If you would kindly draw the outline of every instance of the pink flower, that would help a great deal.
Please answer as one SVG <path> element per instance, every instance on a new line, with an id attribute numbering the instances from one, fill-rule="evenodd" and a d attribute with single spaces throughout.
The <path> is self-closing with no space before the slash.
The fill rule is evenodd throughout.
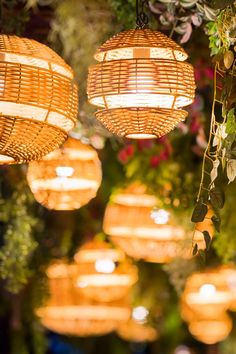
<path id="1" fill-rule="evenodd" d="M 214 76 L 214 71 L 211 67 L 207 67 L 204 69 L 204 73 L 206 77 L 212 80 L 213 80 Z"/>
<path id="2" fill-rule="evenodd" d="M 149 149 L 153 147 L 153 140 L 151 139 L 139 139 L 141 140 L 137 140 L 137 145 L 139 150 L 142 151 L 145 149 Z"/>
<path id="3" fill-rule="evenodd" d="M 129 157 L 133 156 L 135 150 L 133 145 L 131 144 L 129 144 L 125 149 L 127 156 Z"/>
<path id="4" fill-rule="evenodd" d="M 123 149 L 119 151 L 118 156 L 118 160 L 122 163 L 124 164 L 128 162 L 129 156 L 127 154 L 125 149 Z"/>
<path id="5" fill-rule="evenodd" d="M 190 126 L 190 132 L 194 134 L 198 133 L 199 129 L 201 128 L 201 124 L 197 116 L 193 116 L 192 119 Z"/>

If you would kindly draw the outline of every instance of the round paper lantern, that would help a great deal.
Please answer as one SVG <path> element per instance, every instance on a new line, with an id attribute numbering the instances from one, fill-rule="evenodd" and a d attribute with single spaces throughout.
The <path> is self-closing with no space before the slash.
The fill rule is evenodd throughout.
<path id="1" fill-rule="evenodd" d="M 105 232 L 111 237 L 112 241 L 120 247 L 127 254 L 132 257 L 139 259 L 143 259 L 150 262 L 167 262 L 178 256 L 183 257 L 190 257 L 191 253 L 190 249 L 191 245 L 185 248 L 183 243 L 188 242 L 184 229 L 175 225 L 172 222 L 170 214 L 162 209 L 155 211 L 153 209 L 157 202 L 156 198 L 146 192 L 146 187 L 138 184 L 132 184 L 127 188 L 112 196 L 110 202 L 106 208 L 103 227 Z"/>
<path id="2" fill-rule="evenodd" d="M 122 322 L 126 322 L 130 316 L 130 309 L 125 301 L 108 303 L 110 305 L 97 302 L 90 302 L 83 297 L 78 287 L 75 286 L 75 281 L 78 269 L 77 265 L 74 264 L 70 265 L 62 262 L 60 263 L 56 263 L 49 267 L 48 271 L 50 296 L 45 305 L 37 310 L 37 314 L 45 327 L 60 334 L 76 336 L 96 336 L 106 334 L 116 329 Z"/>
<path id="3" fill-rule="evenodd" d="M 189 277 L 187 281 L 185 289 L 183 295 L 183 300 L 189 307 L 192 310 L 199 316 L 205 315 L 203 316 L 210 318 L 216 318 L 217 314 L 221 314 L 229 309 L 232 299 L 232 295 L 230 294 L 228 286 L 224 278 L 220 272 L 218 268 L 214 270 L 212 270 L 200 273 L 196 273 Z"/>
<path id="4" fill-rule="evenodd" d="M 218 342 L 222 341 L 227 338 L 227 337 L 230 333 L 232 329 L 232 321 L 230 317 L 225 313 L 219 317 L 215 319 L 210 319 L 195 320 L 189 324 L 189 330 L 192 335 L 198 340 L 206 344 L 214 344 Z"/>
<path id="5" fill-rule="evenodd" d="M 75 261 L 78 266 L 78 275 L 76 279 L 76 284 L 84 295 L 93 300 L 104 302 L 118 300 L 128 295 L 132 286 L 138 280 L 137 272 L 137 268 L 125 259 L 124 253 L 121 251 L 111 247 L 111 245 L 102 241 L 90 241 L 80 248 L 78 252 L 75 255 Z"/>
<path id="6" fill-rule="evenodd" d="M 158 336 L 157 330 L 154 328 L 146 324 L 139 323 L 133 320 L 129 320 L 129 321 L 119 326 L 117 330 L 116 330 L 119 336 L 123 339 L 127 341 L 136 342 L 151 342 L 157 340 Z"/>
<path id="7" fill-rule="evenodd" d="M 172 40 L 160 32 L 147 29 L 136 29 L 119 33 L 103 44 L 95 54 L 95 58 L 99 63 L 89 68 L 88 87 L 88 96 L 90 103 L 103 108 L 96 113 L 97 119 L 101 121 L 111 132 L 123 137 L 140 139 L 158 137 L 164 135 L 174 128 L 178 123 L 186 118 L 187 112 L 180 108 L 193 103 L 195 87 L 193 67 L 185 62 L 187 55 L 185 51 Z"/>
<path id="8" fill-rule="evenodd" d="M 0 148 L 0 163 L 21 163 L 38 159 L 55 149 L 65 141 L 67 134 L 75 125 L 78 108 L 78 91 L 71 68 L 52 50 L 44 45 L 30 39 L 20 38 L 16 36 L 0 35 Z"/>
<path id="9" fill-rule="evenodd" d="M 40 161 L 31 162 L 28 167 L 27 178 L 30 188 L 37 201 L 49 209 L 62 210 L 70 210 L 77 209 L 88 203 L 91 199 L 95 197 L 101 182 L 102 175 L 100 162 L 96 151 L 89 146 L 81 143 L 80 141 L 73 138 L 69 138 L 61 149 L 56 150 L 46 156 Z"/>

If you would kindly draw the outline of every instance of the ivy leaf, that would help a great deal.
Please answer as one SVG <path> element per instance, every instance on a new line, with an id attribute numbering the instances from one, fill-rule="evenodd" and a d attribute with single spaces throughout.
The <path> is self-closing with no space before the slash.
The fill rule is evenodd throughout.
<path id="1" fill-rule="evenodd" d="M 211 217 L 211 219 L 215 228 L 217 232 L 220 232 L 221 220 L 219 216 L 215 215 Z"/>
<path id="2" fill-rule="evenodd" d="M 223 208 L 225 200 L 224 192 L 221 190 L 217 188 L 214 188 L 210 190 L 209 194 L 211 203 L 213 204 L 211 205 L 217 209 L 219 209 Z"/>
<path id="3" fill-rule="evenodd" d="M 229 134 L 234 134 L 236 131 L 236 125 L 234 113 L 234 108 L 233 108 L 228 112 L 227 116 L 226 129 L 226 133 Z"/>
<path id="4" fill-rule="evenodd" d="M 210 235 L 208 231 L 203 231 L 204 240 L 206 245 L 206 248 L 208 251 L 211 243 L 211 239 Z"/>
<path id="5" fill-rule="evenodd" d="M 208 208 L 206 204 L 205 204 L 201 201 L 199 201 L 196 205 L 193 211 L 192 218 L 191 216 L 191 221 L 195 223 L 198 222 L 202 222 L 204 219 L 208 211 Z"/>
<path id="6" fill-rule="evenodd" d="M 194 246 L 192 254 L 194 257 L 198 252 L 198 246 L 197 242 Z"/>

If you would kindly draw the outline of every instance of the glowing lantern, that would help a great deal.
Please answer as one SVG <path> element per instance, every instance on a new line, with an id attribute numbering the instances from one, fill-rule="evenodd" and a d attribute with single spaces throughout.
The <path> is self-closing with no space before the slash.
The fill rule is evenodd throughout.
<path id="1" fill-rule="evenodd" d="M 187 112 L 179 108 L 193 103 L 195 86 L 193 69 L 191 65 L 185 62 L 187 55 L 185 51 L 172 40 L 160 32 L 147 29 L 136 29 L 119 33 L 103 44 L 95 54 L 95 58 L 99 63 L 89 68 L 88 87 L 88 96 L 90 103 L 103 108 L 97 112 L 96 116 L 105 126 L 109 130 L 115 134 L 129 138 L 141 138 L 139 139 L 158 137 L 164 135 L 174 128 L 178 123 L 186 118 Z"/>
<path id="2" fill-rule="evenodd" d="M 44 45 L 30 39 L 20 38 L 16 36 L 0 35 L 0 148 L 0 163 L 21 163 L 38 159 L 55 149 L 65 141 L 67 134 L 75 125 L 78 108 L 78 91 L 71 68 L 52 50 Z"/>
<path id="3" fill-rule="evenodd" d="M 155 328 L 152 327 L 146 324 L 139 323 L 133 320 L 129 320 L 128 322 L 123 324 L 118 327 L 117 332 L 119 336 L 123 339 L 127 341 L 136 342 L 150 342 L 154 341 L 158 338 L 158 334 Z"/>
<path id="4" fill-rule="evenodd" d="M 105 213 L 103 226 L 104 230 L 119 247 L 125 251 L 125 253 L 132 257 L 152 262 L 167 262 L 178 256 L 183 257 L 191 257 L 190 245 L 184 249 L 184 243 L 190 241 L 186 239 L 184 228 L 175 226 L 171 220 L 171 215 L 163 209 L 157 210 L 152 209 L 158 204 L 156 198 L 146 192 L 146 187 L 138 184 L 133 184 L 110 198 L 111 202 L 107 207 Z"/>
<path id="5" fill-rule="evenodd" d="M 78 266 L 78 275 L 76 280 L 76 284 L 84 295 L 94 300 L 105 302 L 118 300 L 127 296 L 132 286 L 138 280 L 136 267 L 126 260 L 123 252 L 111 247 L 111 245 L 105 242 L 99 241 L 92 241 L 87 243 L 79 249 L 75 256 L 75 261 Z"/>
<path id="6" fill-rule="evenodd" d="M 30 187 L 37 201 L 49 209 L 62 210 L 70 210 L 77 209 L 88 203 L 91 199 L 95 197 L 101 182 L 102 175 L 100 162 L 97 153 L 94 149 L 87 145 L 82 144 L 79 140 L 69 138 L 61 149 L 56 150 L 45 157 L 40 161 L 30 162 L 27 174 L 27 179 Z"/>
<path id="7" fill-rule="evenodd" d="M 125 301 L 119 302 L 113 302 L 108 304 L 104 304 L 97 302 L 90 302 L 84 298 L 79 289 L 75 284 L 78 268 L 75 264 L 70 265 L 63 263 L 57 263 L 49 267 L 48 272 L 50 296 L 45 305 L 37 310 L 37 314 L 41 320 L 42 324 L 49 329 L 61 334 L 79 336 L 102 335 L 110 332 L 114 330 L 122 323 L 127 321 L 130 316 L 130 309 Z"/>
<path id="8" fill-rule="evenodd" d="M 231 264 L 232 265 L 222 266 L 221 266 L 219 270 L 226 282 L 228 287 L 228 291 L 230 292 L 231 296 L 230 310 L 235 312 L 236 310 L 236 270 L 235 266 Z"/>
<path id="9" fill-rule="evenodd" d="M 215 270 L 207 271 L 203 273 L 196 273 L 191 276 L 187 281 L 183 296 L 183 301 L 188 305 L 190 309 L 194 311 L 197 315 L 201 316 L 203 315 L 209 318 L 216 318 L 217 314 L 221 314 L 229 309 L 232 299 L 232 295 L 230 294 L 228 286 L 224 278 L 218 269 Z"/>
<path id="10" fill-rule="evenodd" d="M 192 335 L 198 340 L 206 344 L 214 344 L 218 342 L 222 341 L 227 338 L 232 329 L 232 321 L 230 317 L 225 313 L 215 319 L 207 319 L 195 320 L 189 324 L 189 330 Z"/>

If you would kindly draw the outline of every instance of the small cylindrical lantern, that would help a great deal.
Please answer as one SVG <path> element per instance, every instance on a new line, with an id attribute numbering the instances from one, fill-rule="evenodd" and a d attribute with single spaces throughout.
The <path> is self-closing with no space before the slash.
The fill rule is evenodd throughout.
<path id="1" fill-rule="evenodd" d="M 70 137 L 62 147 L 46 156 L 40 161 L 31 162 L 28 167 L 27 178 L 30 188 L 37 201 L 48 209 L 61 210 L 70 210 L 77 209 L 83 206 L 96 196 L 97 191 L 101 183 L 102 176 L 101 165 L 96 151 L 91 147 L 82 143 L 78 140 Z"/>
<path id="2" fill-rule="evenodd" d="M 198 319 L 191 322 L 188 327 L 191 334 L 199 341 L 209 345 L 217 343 L 222 341 L 227 338 L 227 337 L 230 333 L 232 329 L 232 319 L 225 313 L 224 313 L 220 315 L 222 316 L 217 317 L 214 319 L 204 319 L 198 320 Z"/>
<path id="3" fill-rule="evenodd" d="M 185 62 L 187 55 L 185 51 L 172 40 L 160 32 L 147 29 L 136 29 L 119 33 L 103 44 L 95 54 L 95 58 L 99 63 L 89 68 L 88 87 L 88 96 L 90 103 L 103 108 L 96 113 L 97 119 L 103 123 L 108 130 L 120 136 L 139 139 L 158 137 L 164 135 L 174 128 L 178 123 L 186 118 L 187 112 L 180 108 L 193 103 L 195 87 L 194 75 L 192 66 Z"/>
<path id="4" fill-rule="evenodd" d="M 69 131 L 75 126 L 78 109 L 78 91 L 71 68 L 52 50 L 46 46 L 31 39 L 23 38 L 0 34 L 0 164 L 9 163 L 21 163 L 39 159 L 60 146 L 65 140 Z"/>
<path id="5" fill-rule="evenodd" d="M 193 312 L 200 316 L 204 315 L 206 317 L 215 319 L 218 314 L 221 314 L 229 309 L 232 300 L 232 296 L 229 290 L 228 285 L 224 277 L 221 273 L 219 268 L 199 273 L 195 273 L 188 278 L 183 295 L 183 300 Z"/>
<path id="6" fill-rule="evenodd" d="M 75 282 L 78 272 L 78 266 L 75 264 L 68 264 L 62 261 L 51 265 L 47 271 L 49 282 L 50 295 L 43 307 L 38 309 L 37 313 L 43 325 L 50 330 L 60 334 L 84 337 L 85 336 L 96 336 L 106 334 L 116 329 L 121 323 L 126 322 L 130 316 L 130 309 L 126 301 L 124 300 L 107 304 L 99 302 L 92 302 L 85 299 L 79 288 L 75 286 Z"/>
<path id="7" fill-rule="evenodd" d="M 120 325 L 116 331 L 121 338 L 127 341 L 134 342 L 152 342 L 156 340 L 157 340 L 158 336 L 157 330 L 149 325 L 148 324 L 138 323 L 138 322 L 131 319 L 126 323 L 124 323 Z"/>
<path id="8" fill-rule="evenodd" d="M 185 230 L 181 227 L 174 224 L 171 217 L 170 213 L 162 209 L 154 209 L 157 203 L 157 199 L 146 191 L 146 186 L 135 183 L 125 189 L 112 196 L 111 200 L 106 209 L 103 223 L 104 231 L 111 237 L 112 241 L 125 251 L 129 256 L 139 259 L 143 259 L 147 261 L 161 263 L 170 261 L 176 257 L 191 257 L 189 240 L 187 239 Z"/>
<path id="9" fill-rule="evenodd" d="M 74 258 L 76 263 L 78 266 L 78 273 L 75 286 L 78 286 L 83 294 L 90 299 L 103 302 L 119 300 L 128 295 L 132 286 L 138 280 L 137 269 L 133 264 L 125 258 L 123 251 L 113 248 L 109 243 L 101 241 L 95 241 L 95 240 L 86 243 L 79 249 Z"/>

